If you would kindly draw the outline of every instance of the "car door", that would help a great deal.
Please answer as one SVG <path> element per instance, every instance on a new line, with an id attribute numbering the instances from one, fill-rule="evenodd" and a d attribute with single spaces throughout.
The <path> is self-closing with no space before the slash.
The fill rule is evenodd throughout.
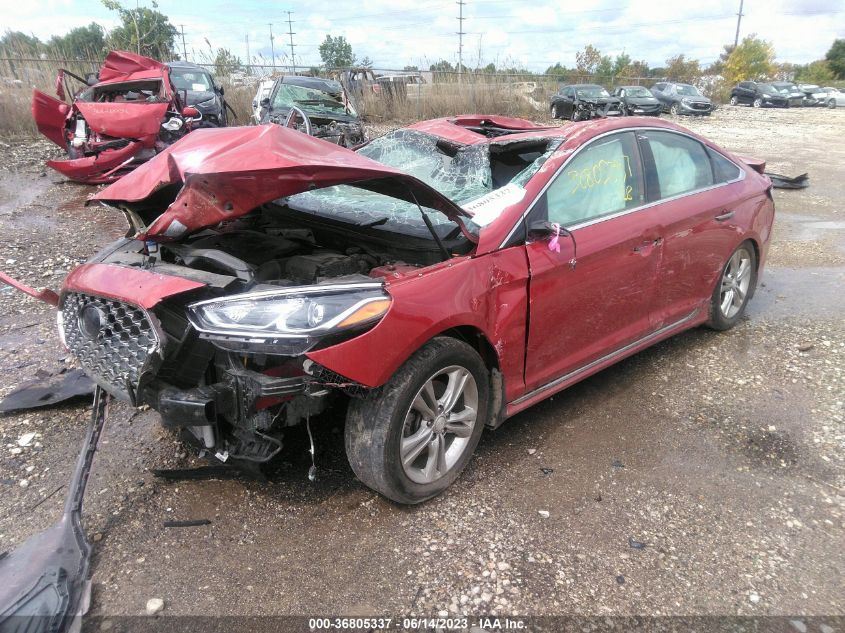
<path id="1" fill-rule="evenodd" d="M 654 221 L 661 226 L 662 243 L 654 303 L 654 320 L 657 327 L 669 325 L 683 319 L 706 304 L 718 274 L 735 244 L 738 230 L 735 218 L 739 214 L 738 201 L 732 200 L 728 184 L 740 180 L 745 173 L 728 159 L 689 136 L 671 131 L 641 130 L 637 134 L 643 159 L 648 201 L 653 204 Z"/>
<path id="2" fill-rule="evenodd" d="M 571 118 L 573 110 L 574 94 L 574 89 L 570 87 L 564 87 L 561 92 L 560 113 L 563 118 Z"/>
<path id="3" fill-rule="evenodd" d="M 650 313 L 660 244 L 658 231 L 650 210 L 635 210 L 646 201 L 641 164 L 634 132 L 624 130 L 594 140 L 574 154 L 538 198 L 527 217 L 527 233 L 530 238 L 532 225 L 539 221 L 553 222 L 571 230 L 572 238 L 560 236 L 558 253 L 549 239 L 528 240 L 526 247 L 530 270 L 529 298 L 530 304 L 525 376 L 528 390 L 537 388 L 643 336 L 651 329 Z"/>
<path id="4" fill-rule="evenodd" d="M 756 97 L 756 85 L 751 82 L 741 82 L 739 86 L 738 94 L 740 103 L 751 104 Z"/>

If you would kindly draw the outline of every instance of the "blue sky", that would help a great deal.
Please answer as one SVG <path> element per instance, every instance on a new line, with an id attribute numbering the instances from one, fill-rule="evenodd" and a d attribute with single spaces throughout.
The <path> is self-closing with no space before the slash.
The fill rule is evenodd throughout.
<path id="1" fill-rule="evenodd" d="M 682 52 L 707 64 L 717 58 L 723 44 L 733 42 L 739 0 L 712 0 L 708 2 L 658 2 L 654 0 L 594 0 L 588 4 L 543 0 L 466 0 L 464 8 L 464 64 L 519 65 L 539 72 L 558 61 L 573 67 L 576 53 L 588 43 L 613 56 L 623 51 L 654 66 L 662 66 L 668 57 Z M 319 64 L 318 46 L 327 34 L 346 36 L 358 58 L 369 56 L 378 68 L 400 68 L 408 63 L 426 67 L 438 59 L 457 60 L 458 6 L 454 0 L 365 0 L 357 4 L 320 0 L 288 4 L 267 0 L 160 0 L 159 7 L 176 26 L 184 24 L 189 59 L 209 54 L 207 40 L 213 48 L 226 47 L 245 60 L 247 35 L 252 57 L 270 62 L 269 22 L 273 24 L 277 64 L 289 65 L 286 10 L 293 11 L 297 65 Z M 836 37 L 845 37 L 845 2 L 841 0 L 745 0 L 741 36 L 754 32 L 773 43 L 779 61 L 805 63 L 822 57 Z M 108 29 L 115 24 L 114 16 L 97 0 L 42 0 L 35 2 L 0 0 L 2 28 L 30 32 L 42 38 L 66 32 L 70 28 L 96 21 Z"/>

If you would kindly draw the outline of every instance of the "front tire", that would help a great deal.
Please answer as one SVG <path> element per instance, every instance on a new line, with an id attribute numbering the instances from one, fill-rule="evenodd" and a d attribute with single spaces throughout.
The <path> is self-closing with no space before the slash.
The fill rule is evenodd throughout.
<path id="1" fill-rule="evenodd" d="M 835 109 L 837 106 L 835 99 L 830 99 L 827 105 L 828 108 L 831 109 Z"/>
<path id="2" fill-rule="evenodd" d="M 558 106 L 559 105 L 555 104 L 551 106 L 551 115 L 553 119 L 560 119 L 561 117 Z"/>
<path id="3" fill-rule="evenodd" d="M 763 104 L 763 102 L 761 98 L 756 98 L 753 102 L 753 104 L 752 104 L 754 108 L 761 108 Z"/>
<path id="4" fill-rule="evenodd" d="M 734 95 L 730 97 L 730 101 L 729 102 L 731 106 L 737 106 L 739 103 L 738 97 Z"/>
<path id="5" fill-rule="evenodd" d="M 730 329 L 736 325 L 742 317 L 746 309 L 748 302 L 756 287 L 757 275 L 757 261 L 755 249 L 750 242 L 746 241 L 741 244 L 733 253 L 724 266 L 722 272 L 711 297 L 710 310 L 710 316 L 707 325 L 713 329 L 721 331 Z"/>
<path id="6" fill-rule="evenodd" d="M 454 482 L 470 460 L 489 417 L 489 372 L 477 352 L 464 342 L 447 337 L 437 337 L 422 347 L 402 365 L 386 384 L 373 395 L 350 401 L 345 427 L 345 443 L 348 460 L 357 477 L 367 486 L 398 503 L 417 504 L 438 495 Z"/>
<path id="7" fill-rule="evenodd" d="M 670 113 L 673 115 L 678 116 L 680 113 L 680 105 L 677 103 L 673 103 L 670 108 Z"/>

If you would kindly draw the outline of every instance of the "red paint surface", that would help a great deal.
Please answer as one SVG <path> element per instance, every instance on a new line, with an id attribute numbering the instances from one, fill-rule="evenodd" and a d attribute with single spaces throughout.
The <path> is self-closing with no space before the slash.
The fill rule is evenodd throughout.
<path id="1" fill-rule="evenodd" d="M 54 291 L 47 289 L 37 290 L 21 282 L 16 280 L 4 273 L 0 271 L 0 281 L 23 292 L 28 295 L 45 302 L 57 308 L 59 296 Z"/>
<path id="2" fill-rule="evenodd" d="M 99 83 L 104 84 L 160 77 L 169 70 L 166 65 L 152 59 L 126 51 L 111 51 L 107 56 L 99 72 Z"/>
<path id="3" fill-rule="evenodd" d="M 50 140 L 63 149 L 67 148 L 66 140 L 64 131 L 66 120 L 70 111 L 70 106 L 38 90 L 33 90 L 32 112 L 33 118 L 39 131 Z"/>
<path id="4" fill-rule="evenodd" d="M 117 299 L 149 310 L 165 298 L 205 286 L 204 284 L 179 277 L 160 274 L 152 271 L 96 262 L 95 264 L 83 264 L 72 271 L 65 280 L 61 292 L 74 291 Z"/>
<path id="5" fill-rule="evenodd" d="M 110 173 L 136 154 L 143 146 L 139 143 L 131 143 L 124 148 L 102 152 L 98 155 L 68 160 L 53 160 L 47 161 L 47 165 L 72 180 L 85 182 L 91 184 L 102 184 L 112 182 L 118 177 Z"/>

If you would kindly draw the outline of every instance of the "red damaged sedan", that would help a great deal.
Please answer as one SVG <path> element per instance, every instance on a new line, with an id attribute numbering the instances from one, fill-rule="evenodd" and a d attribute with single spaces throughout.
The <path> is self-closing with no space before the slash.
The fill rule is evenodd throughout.
<path id="1" fill-rule="evenodd" d="M 502 117 L 465 116 L 421 122 L 377 138 L 354 152 L 279 126 L 201 130 L 188 136 L 95 197 L 95 201 L 122 209 L 132 227 L 130 234 L 69 274 L 58 297 L 60 336 L 88 374 L 115 397 L 157 409 L 166 427 L 190 430 L 198 443 L 225 461 L 268 462 L 281 451 L 284 428 L 309 421 L 334 403 L 346 406 L 345 445 L 353 471 L 367 485 L 398 503 L 419 503 L 445 490 L 467 465 L 483 431 L 589 375 L 678 332 L 704 324 L 721 331 L 733 327 L 742 316 L 764 265 L 774 216 L 771 186 L 760 161 L 740 158 L 672 123 L 641 118 L 607 119 L 551 128 Z"/>
<path id="2" fill-rule="evenodd" d="M 90 84 L 84 79 L 64 70 L 60 70 L 56 83 L 58 100 L 38 90 L 33 91 L 32 115 L 40 132 L 68 153 L 68 159 L 47 161 L 49 166 L 72 180 L 92 184 L 113 182 L 189 132 L 192 120 L 200 114 L 195 108 L 187 107 L 170 80 L 170 67 L 152 59 L 124 51 L 113 51 L 108 54 L 96 80 Z M 70 104 L 65 101 L 68 76 L 84 85 Z"/>

